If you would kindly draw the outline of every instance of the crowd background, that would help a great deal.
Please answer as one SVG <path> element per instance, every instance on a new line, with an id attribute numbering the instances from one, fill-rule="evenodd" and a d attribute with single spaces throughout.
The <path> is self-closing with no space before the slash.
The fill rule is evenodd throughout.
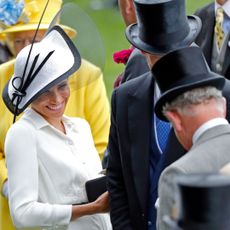
<path id="1" fill-rule="evenodd" d="M 103 42 L 105 51 L 105 63 L 103 71 L 104 71 L 104 78 L 108 95 L 110 99 L 113 88 L 114 81 L 119 74 L 124 70 L 123 64 L 118 64 L 113 61 L 113 53 L 128 48 L 129 44 L 125 37 L 124 30 L 125 32 L 125 26 L 121 16 L 118 8 L 115 3 L 115 0 L 64 0 L 63 3 L 72 2 L 77 4 L 93 21 L 99 32 Z M 187 0 L 186 3 L 187 14 L 191 14 L 195 12 L 199 8 L 212 1 L 210 0 L 198 0 L 200 1 L 192 0 Z M 78 35 L 84 37 L 84 34 L 82 32 Z M 84 42 L 88 42 L 87 40 Z"/>

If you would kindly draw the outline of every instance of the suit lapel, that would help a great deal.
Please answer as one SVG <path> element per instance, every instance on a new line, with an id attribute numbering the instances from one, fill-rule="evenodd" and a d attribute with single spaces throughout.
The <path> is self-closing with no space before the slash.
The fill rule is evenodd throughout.
<path id="1" fill-rule="evenodd" d="M 165 168 L 184 155 L 186 151 L 178 141 L 172 128 L 170 131 L 167 144 L 164 152 L 163 153 L 161 158 L 158 163 L 156 167 L 156 172 L 153 183 L 154 183 L 153 189 L 156 190 L 158 187 L 158 178 L 159 178 L 161 173 Z"/>
<path id="2" fill-rule="evenodd" d="M 230 64 L 230 46 L 229 48 L 230 40 L 230 33 L 229 31 L 227 46 L 224 60 L 222 74 L 228 78 L 229 78 L 229 76 L 226 76 L 226 74 L 229 70 L 230 72 L 229 68 Z"/>
<path id="3" fill-rule="evenodd" d="M 131 93 L 129 96 L 128 119 L 129 119 L 129 132 L 131 151 L 131 162 L 134 182 L 140 205 L 143 211 L 147 210 L 148 189 L 149 179 L 149 160 L 150 144 L 151 120 L 153 108 L 153 100 L 152 102 L 154 88 L 153 79 L 150 72 L 143 76 L 142 84 L 138 87 L 136 91 Z"/>
<path id="4" fill-rule="evenodd" d="M 197 42 L 198 44 L 202 49 L 209 66 L 211 66 L 212 51 L 213 43 L 214 31 L 215 21 L 215 17 L 214 4 L 211 4 L 206 10 L 205 14 L 204 12 L 204 16 L 202 19 L 202 29 L 199 36 L 198 35 Z"/>

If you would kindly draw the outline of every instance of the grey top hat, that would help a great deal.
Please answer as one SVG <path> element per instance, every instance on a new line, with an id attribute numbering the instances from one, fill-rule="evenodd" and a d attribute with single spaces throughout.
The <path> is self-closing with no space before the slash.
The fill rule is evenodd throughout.
<path id="1" fill-rule="evenodd" d="M 81 58 L 77 49 L 71 40 L 61 27 L 55 25 L 40 42 L 27 46 L 21 50 L 16 59 L 14 73 L 13 75 L 4 88 L 2 96 L 5 104 L 11 112 L 17 115 L 24 111 L 27 106 L 43 93 L 55 85 L 67 78 L 81 66 Z"/>
<path id="2" fill-rule="evenodd" d="M 126 32 L 126 36 L 130 43 L 134 46 L 146 52 L 156 54 L 163 54 L 182 47 L 189 46 L 195 39 L 199 33 L 201 28 L 201 20 L 196 16 L 186 16 L 185 9 L 185 0 L 134 0 L 137 18 L 137 23 L 131 25 L 127 27 Z"/>

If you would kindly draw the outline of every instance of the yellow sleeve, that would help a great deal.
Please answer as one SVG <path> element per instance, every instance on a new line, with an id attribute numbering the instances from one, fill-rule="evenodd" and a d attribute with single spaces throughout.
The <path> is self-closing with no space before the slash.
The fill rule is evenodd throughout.
<path id="1" fill-rule="evenodd" d="M 109 104 L 106 92 L 102 73 L 100 73 L 100 76 L 86 87 L 85 100 L 86 104 L 86 108 L 85 112 L 86 120 L 89 122 L 94 140 L 95 145 L 101 159 L 102 159 L 103 155 L 108 143 L 108 139 L 110 124 L 110 111 Z"/>
<path id="2" fill-rule="evenodd" d="M 5 163 L 5 158 L 3 154 L 3 152 L 1 152 L 0 155 L 0 187 L 2 192 L 2 190 L 3 184 L 7 178 L 7 171 Z"/>
<path id="3" fill-rule="evenodd" d="M 4 182 L 7 178 L 7 170 L 5 162 L 4 145 L 5 137 L 8 130 L 8 129 L 12 123 L 13 116 L 12 115 L 6 107 L 2 99 L 2 97 L 0 97 L 0 192 L 2 191 L 2 187 Z M 13 73 L 14 60 L 13 60 L 0 65 L 1 78 L 0 79 L 0 91 L 2 95 L 3 89 L 4 87 Z"/>

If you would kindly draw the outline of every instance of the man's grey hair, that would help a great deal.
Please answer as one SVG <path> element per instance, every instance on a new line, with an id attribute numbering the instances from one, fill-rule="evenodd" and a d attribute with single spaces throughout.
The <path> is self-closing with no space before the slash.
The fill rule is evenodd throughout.
<path id="1" fill-rule="evenodd" d="M 221 91 L 216 88 L 211 86 L 207 86 L 207 87 L 196 88 L 183 93 L 177 97 L 171 102 L 170 103 L 166 103 L 163 107 L 163 114 L 166 115 L 166 112 L 169 111 L 176 110 L 182 114 L 187 115 L 194 115 L 194 111 L 191 109 L 193 105 L 197 105 L 206 101 L 213 99 L 215 99 L 217 103 L 217 105 L 216 109 L 221 110 L 219 111 L 224 111 L 224 107 L 223 104 L 220 99 L 222 98 L 222 91 Z"/>

